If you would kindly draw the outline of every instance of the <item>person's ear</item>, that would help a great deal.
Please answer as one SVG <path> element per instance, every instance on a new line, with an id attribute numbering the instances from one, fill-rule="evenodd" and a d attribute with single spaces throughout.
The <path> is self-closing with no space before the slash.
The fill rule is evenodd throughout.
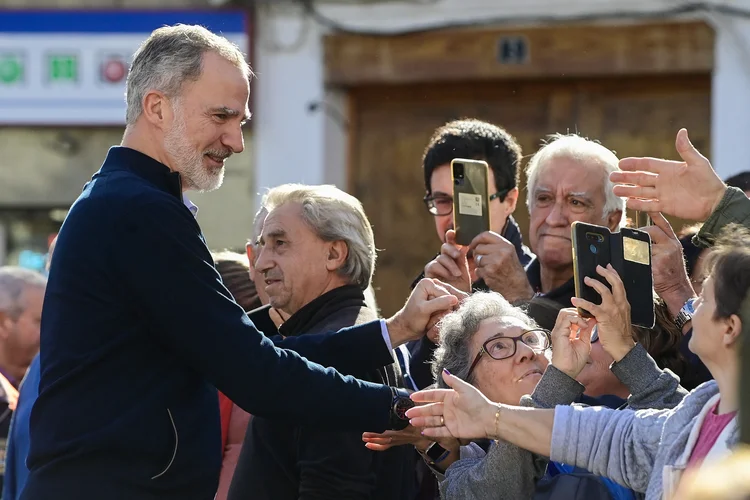
<path id="1" fill-rule="evenodd" d="M 342 239 L 329 243 L 328 248 L 328 254 L 326 262 L 326 267 L 328 271 L 336 271 L 342 268 L 344 265 L 348 256 L 348 246 Z"/>
<path id="2" fill-rule="evenodd" d="M 607 218 L 607 227 L 614 233 L 620 226 L 620 222 L 622 219 L 622 210 L 617 210 L 610 213 Z"/>
<path id="3" fill-rule="evenodd" d="M 4 312 L 0 312 L 0 340 L 5 340 L 8 338 L 13 327 L 13 322 L 12 318 L 8 314 Z"/>
<path id="4" fill-rule="evenodd" d="M 170 122 L 173 115 L 173 111 L 165 95 L 155 90 L 151 90 L 143 97 L 143 108 L 142 115 L 152 125 L 160 129 L 165 128 L 166 123 Z"/>
<path id="5" fill-rule="evenodd" d="M 729 347 L 739 342 L 740 337 L 742 330 L 742 322 L 739 316 L 735 314 L 722 320 L 725 326 L 724 332 L 722 337 L 723 343 L 725 346 Z"/>
<path id="6" fill-rule="evenodd" d="M 255 255 L 255 249 L 253 244 L 249 242 L 246 245 L 246 252 L 248 259 L 250 270 L 251 274 L 252 273 L 254 269 Z"/>
<path id="7" fill-rule="evenodd" d="M 503 204 L 506 209 L 506 216 L 510 215 L 515 211 L 517 204 L 519 196 L 519 190 L 516 186 L 508 192 L 505 197 Z"/>

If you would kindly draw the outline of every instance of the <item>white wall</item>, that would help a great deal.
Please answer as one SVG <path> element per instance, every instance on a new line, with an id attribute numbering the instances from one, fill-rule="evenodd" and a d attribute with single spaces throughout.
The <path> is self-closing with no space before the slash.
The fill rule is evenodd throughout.
<path id="1" fill-rule="evenodd" d="M 323 89 L 323 58 L 321 38 L 327 29 L 310 20 L 303 21 L 301 12 L 287 8 L 274 10 L 262 9 L 256 18 L 259 35 L 255 52 L 255 65 L 260 77 L 255 88 L 256 186 L 262 188 L 285 182 L 332 183 L 345 187 L 346 132 L 330 114 L 320 111 L 311 114 L 306 107 L 310 102 L 319 100 L 325 95 L 329 105 L 346 114 L 345 100 Z M 426 0 L 422 2 L 387 2 L 364 5 L 347 5 L 318 3 L 320 13 L 351 29 L 391 32 L 452 23 L 494 19 L 523 18 L 523 24 L 534 24 L 534 16 L 572 16 L 595 13 L 609 13 L 619 10 L 653 12 L 686 4 L 679 0 L 631 0 L 625 4 L 619 0 L 527 0 L 523 2 L 512 0 Z M 716 70 L 713 78 L 712 105 L 712 151 L 708 152 L 722 177 L 750 168 L 750 21 L 731 19 L 717 15 L 700 14 L 691 16 L 705 19 L 717 28 L 716 47 Z M 750 0 L 731 1 L 733 7 L 750 9 Z M 277 45 L 296 45 L 283 50 Z"/>
<path id="2" fill-rule="evenodd" d="M 711 128 L 712 152 L 711 161 L 721 176 L 725 178 L 737 172 L 750 170 L 750 21 L 733 19 L 722 16 L 712 16 L 711 21 L 716 31 L 715 65 L 712 83 L 712 117 Z"/>
<path id="3" fill-rule="evenodd" d="M 324 183 L 324 142 L 325 116 L 322 112 L 311 113 L 308 109 L 309 103 L 323 99 L 323 76 L 321 32 L 319 25 L 295 13 L 273 15 L 261 9 L 255 23 L 257 30 L 253 62 L 257 78 L 253 87 L 253 126 L 256 147 L 255 151 L 256 165 L 263 165 L 256 172 L 256 185 L 259 190 L 289 182 Z"/>

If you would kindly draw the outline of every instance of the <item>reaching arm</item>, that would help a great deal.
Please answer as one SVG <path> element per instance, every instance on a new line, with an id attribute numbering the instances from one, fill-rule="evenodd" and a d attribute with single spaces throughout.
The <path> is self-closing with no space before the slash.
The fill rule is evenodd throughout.
<path id="1" fill-rule="evenodd" d="M 693 240 L 697 245 L 705 247 L 711 246 L 715 238 L 725 226 L 734 223 L 740 224 L 747 228 L 750 228 L 750 200 L 740 189 L 732 187 L 728 187 L 724 193 L 719 203 L 704 223 L 699 232 Z"/>
<path id="2" fill-rule="evenodd" d="M 299 332 L 306 334 L 284 337 L 278 334 L 278 329 L 269 316 L 270 304 L 248 312 L 248 316 L 256 327 L 278 347 L 292 350 L 304 357 L 323 366 L 335 368 L 339 372 L 363 378 L 369 373 L 393 362 L 381 325 L 373 323 L 366 328 L 353 329 L 346 328 L 336 332 L 317 333 Z"/>
<path id="3" fill-rule="evenodd" d="M 658 449 L 663 425 L 669 410 L 657 411 L 645 410 L 638 412 L 626 410 L 620 411 L 593 407 L 559 406 L 554 410 L 537 410 L 499 405 L 499 418 L 495 437 L 523 447 L 533 452 L 547 456 L 552 460 L 584 468 L 596 475 L 604 476 L 638 492 L 645 492 L 647 487 Z M 483 422 L 488 423 L 487 414 Z"/>
<path id="4" fill-rule="evenodd" d="M 424 435 L 430 437 L 452 436 L 458 438 L 472 439 L 488 437 L 505 441 L 556 461 L 585 468 L 595 475 L 607 476 L 615 481 L 636 491 L 645 492 L 659 446 L 664 423 L 672 410 L 617 411 L 596 407 L 558 406 L 554 410 L 522 408 L 492 403 L 474 387 L 448 373 L 443 373 L 443 380 L 455 390 L 437 389 L 422 391 L 412 394 L 414 402 L 429 403 L 409 409 L 407 413 L 413 426 L 424 427 Z"/>
<path id="5" fill-rule="evenodd" d="M 622 382 L 627 386 L 631 394 L 628 398 L 628 407 L 633 410 L 644 409 L 666 409 L 676 407 L 689 393 L 680 384 L 679 378 L 672 372 L 668 370 L 661 370 L 653 359 L 641 344 L 636 344 L 631 351 L 618 362 L 612 363 L 611 370 L 617 377 Z"/>
<path id="6" fill-rule="evenodd" d="M 585 390 L 584 386 L 571 377 L 559 370 L 554 365 L 549 364 L 542 377 L 535 388 L 533 394 L 523 396 L 521 400 L 521 406 L 541 408 L 553 408 L 558 405 L 567 405 L 577 401 L 581 396 Z"/>
<path id="7" fill-rule="evenodd" d="M 303 424 L 328 425 L 332 422 L 351 430 L 383 430 L 388 427 L 391 392 L 388 387 L 367 383 L 308 362 L 292 351 L 275 348 L 271 342 L 254 328 L 242 309 L 233 300 L 221 282 L 197 223 L 178 200 L 159 199 L 120 210 L 120 217 L 112 223 L 111 231 L 117 231 L 112 248 L 112 272 L 130 296 L 138 298 L 137 311 L 153 328 L 154 340 L 175 353 L 233 401 L 251 414 Z M 153 283 L 157 276 L 161 283 Z"/>
<path id="8" fill-rule="evenodd" d="M 292 350 L 312 361 L 326 367 L 332 367 L 340 372 L 363 378 L 368 373 L 393 363 L 393 358 L 388 349 L 382 335 L 380 323 L 376 321 L 368 323 L 359 327 L 346 328 L 336 332 L 320 333 L 286 337 L 277 336 L 270 338 L 277 347 Z"/>
<path id="9" fill-rule="evenodd" d="M 582 467 L 597 475 L 605 476 L 637 492 L 645 492 L 647 488 L 658 450 L 663 426 L 670 410 L 644 410 L 636 412 L 628 410 L 614 410 L 568 406 L 555 408 L 554 425 L 552 430 L 550 459 Z"/>

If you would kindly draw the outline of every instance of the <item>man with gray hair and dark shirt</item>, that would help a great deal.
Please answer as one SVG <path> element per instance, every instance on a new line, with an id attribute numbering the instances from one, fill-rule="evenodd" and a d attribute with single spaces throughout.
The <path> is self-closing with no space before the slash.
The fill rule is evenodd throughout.
<path id="1" fill-rule="evenodd" d="M 338 371 L 306 361 L 310 358 L 337 369 L 352 365 L 375 369 L 392 363 L 391 348 L 419 337 L 459 301 L 446 287 L 430 280 L 422 281 L 401 311 L 387 320 L 372 321 L 344 332 L 315 332 L 319 337 L 308 342 L 304 337 L 270 340 L 260 333 L 223 285 L 185 192 L 214 190 L 222 184 L 225 158 L 244 149 L 242 126 L 248 118 L 249 82 L 252 73 L 239 47 L 201 27 L 180 25 L 156 29 L 135 53 L 127 81 L 126 128 L 121 146 L 111 148 L 104 162 L 70 210 L 60 230 L 48 282 L 41 329 L 41 381 L 31 417 L 30 474 L 21 499 L 120 500 L 211 500 L 215 497 L 221 463 L 221 438 L 217 389 L 249 413 L 286 422 L 350 430 L 401 428 L 408 424 L 404 412 L 412 403 L 405 391 L 342 376 Z M 321 355 L 329 342 L 349 345 L 337 359 Z"/>
<path id="2" fill-rule="evenodd" d="M 4 481 L 6 442 L 9 432 L 12 414 L 15 410 L 18 399 L 18 387 L 33 359 L 39 351 L 40 321 L 46 283 L 46 278 L 38 272 L 23 268 L 10 266 L 0 267 L 0 465 L 0 489 Z"/>
<path id="3" fill-rule="evenodd" d="M 268 211 L 258 243 L 255 266 L 272 306 L 287 318 L 278 329 L 282 336 L 304 336 L 306 332 L 336 330 L 366 323 L 377 317 L 376 311 L 367 305 L 364 292 L 369 287 L 375 267 L 376 251 L 372 229 L 359 200 L 333 186 L 312 186 L 289 184 L 271 189 L 264 198 L 264 206 Z M 409 449 L 400 448 L 381 453 L 364 448 L 359 432 L 347 432 L 284 423 L 265 418 L 251 419 L 228 499 L 293 500 L 300 498 L 360 498 L 389 500 L 395 498 L 408 498 L 414 479 L 413 470 L 407 473 L 414 460 Z M 359 376 L 365 380 L 393 386 L 404 386 L 395 358 L 390 365 Z"/>

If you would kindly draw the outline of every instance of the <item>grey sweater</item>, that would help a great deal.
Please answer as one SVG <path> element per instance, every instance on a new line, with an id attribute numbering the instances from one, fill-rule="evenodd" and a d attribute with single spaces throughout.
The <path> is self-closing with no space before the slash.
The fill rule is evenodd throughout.
<path id="1" fill-rule="evenodd" d="M 461 459 L 448 468 L 444 477 L 439 476 L 442 499 L 482 500 L 498 498 L 527 499 L 532 497 L 537 483 L 545 473 L 548 459 L 503 441 L 496 441 L 486 454 L 477 444 L 461 448 Z M 654 361 L 639 343 L 635 348 L 618 363 L 613 364 L 611 370 L 629 388 L 631 395 L 628 399 L 628 408 L 636 409 L 647 408 L 673 408 L 688 394 L 679 384 L 679 378 L 668 370 L 660 370 Z M 584 392 L 583 386 L 550 364 L 531 396 L 523 396 L 520 405 L 541 408 L 553 408 L 559 405 L 569 405 L 578 399 Z"/>
<path id="2" fill-rule="evenodd" d="M 586 468 L 594 474 L 605 476 L 638 492 L 646 493 L 646 500 L 657 500 L 662 498 L 665 491 L 673 492 L 687 463 L 698 436 L 698 432 L 706 413 L 718 400 L 718 387 L 714 380 L 701 385 L 689 394 L 676 408 L 667 410 L 615 411 L 606 409 L 556 406 L 551 447 L 551 459 Z M 739 429 L 736 416 L 718 439 L 716 448 L 721 453 L 735 446 L 739 440 Z"/>

